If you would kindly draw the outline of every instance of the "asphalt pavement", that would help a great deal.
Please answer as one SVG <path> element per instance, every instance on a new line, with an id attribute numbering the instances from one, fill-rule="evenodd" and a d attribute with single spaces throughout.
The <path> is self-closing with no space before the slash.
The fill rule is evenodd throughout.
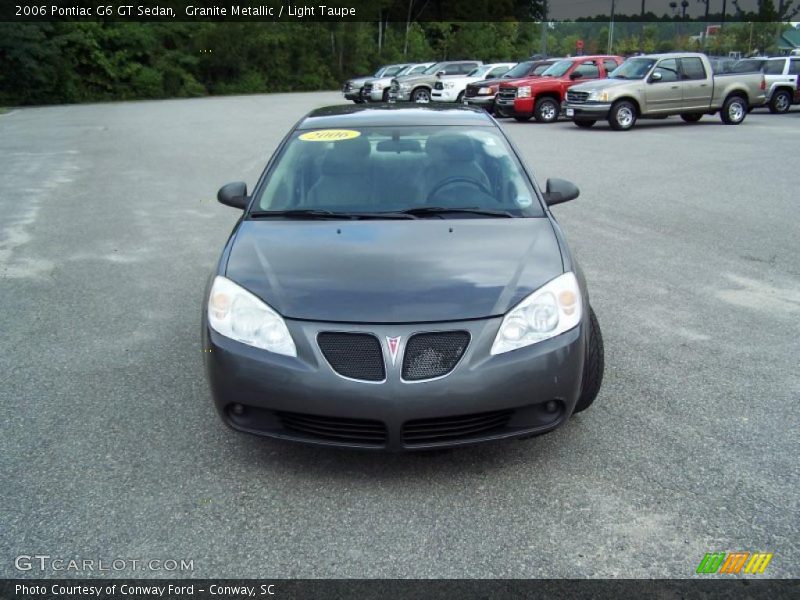
<path id="1" fill-rule="evenodd" d="M 522 442 L 506 442 L 431 454 L 387 455 L 313 448 L 233 433 L 218 420 L 205 382 L 200 341 L 200 308 L 204 285 L 238 214 L 214 201 L 218 186 L 241 178 L 251 186 L 290 125 L 311 108 L 341 102 L 340 93 L 323 92 L 12 109 L 0 120 L 0 577 L 89 575 L 93 572 L 18 571 L 14 558 L 38 553 L 64 559 L 193 560 L 193 577 L 692 577 L 706 551 L 773 552 L 766 576 L 800 577 L 800 194 L 797 168 L 800 110 L 781 116 L 757 110 L 740 126 L 725 126 L 714 116 L 690 126 L 677 119 L 642 122 L 631 132 L 614 133 L 604 124 L 582 131 L 572 125 L 502 122 L 542 184 L 548 176 L 571 179 L 583 190 L 579 200 L 553 208 L 583 268 L 606 341 L 606 379 L 595 406 L 552 434 Z M 152 572 L 110 571 L 94 575 L 175 576 L 164 569 Z"/>

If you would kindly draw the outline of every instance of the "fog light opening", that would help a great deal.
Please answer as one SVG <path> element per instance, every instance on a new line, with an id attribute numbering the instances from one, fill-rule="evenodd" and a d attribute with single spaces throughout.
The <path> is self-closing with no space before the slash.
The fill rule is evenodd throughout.
<path id="1" fill-rule="evenodd" d="M 545 410 L 549 413 L 554 413 L 558 411 L 559 409 L 559 403 L 554 400 L 549 400 L 545 405 Z"/>
<path id="2" fill-rule="evenodd" d="M 236 403 L 235 403 L 231 405 L 230 410 L 231 414 L 235 415 L 236 416 L 242 416 L 245 412 L 245 408 L 242 404 Z"/>

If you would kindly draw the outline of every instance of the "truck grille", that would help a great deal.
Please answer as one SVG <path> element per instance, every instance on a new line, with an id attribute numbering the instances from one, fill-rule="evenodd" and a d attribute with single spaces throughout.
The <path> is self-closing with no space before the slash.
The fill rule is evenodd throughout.
<path id="1" fill-rule="evenodd" d="M 469 85 L 466 87 L 465 96 L 468 97 L 473 97 L 478 96 L 478 92 L 479 88 L 475 86 Z"/>
<path id="2" fill-rule="evenodd" d="M 567 101 L 575 103 L 582 103 L 586 102 L 589 94 L 585 92 L 569 90 L 567 92 Z"/>
<path id="3" fill-rule="evenodd" d="M 376 382 L 385 380 L 386 376 L 381 345 L 377 338 L 371 334 L 332 332 L 320 332 L 317 337 L 317 343 L 325 358 L 333 370 L 340 375 L 351 379 Z"/>
<path id="4" fill-rule="evenodd" d="M 374 85 L 370 83 L 366 83 L 362 89 L 362 94 L 367 95 L 371 94 L 373 86 Z"/>
<path id="5" fill-rule="evenodd" d="M 513 410 L 503 410 L 469 415 L 423 419 L 409 421 L 404 424 L 402 430 L 402 439 L 405 446 L 423 445 L 460 440 L 466 440 L 496 431 L 500 431 L 506 426 L 512 415 Z"/>
<path id="6" fill-rule="evenodd" d="M 514 100 L 517 95 L 517 87 L 509 87 L 505 88 L 501 87 L 499 90 L 499 98 L 505 100 Z"/>
<path id="7" fill-rule="evenodd" d="M 470 334 L 465 331 L 454 331 L 452 332 L 442 332 L 422 333 L 411 336 L 406 345 L 402 368 L 402 378 L 407 381 L 416 381 L 441 377 L 452 371 L 463 355 L 470 341 Z"/>
<path id="8" fill-rule="evenodd" d="M 347 443 L 368 446 L 380 447 L 385 445 L 387 435 L 386 426 L 381 421 L 333 417 L 278 411 L 276 415 L 284 429 L 293 433 L 298 433 L 305 437 L 340 443 Z"/>

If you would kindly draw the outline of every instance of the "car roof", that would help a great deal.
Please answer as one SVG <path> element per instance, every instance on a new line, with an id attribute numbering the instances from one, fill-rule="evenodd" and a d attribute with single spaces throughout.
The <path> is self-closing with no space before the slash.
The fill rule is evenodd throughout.
<path id="1" fill-rule="evenodd" d="M 462 106 L 446 107 L 413 106 L 409 107 L 392 104 L 370 106 L 350 105 L 338 105 L 319 108 L 308 113 L 296 127 L 301 130 L 328 128 L 362 127 L 369 126 L 405 126 L 428 125 L 463 126 L 495 126 L 492 120 L 483 109 Z"/>

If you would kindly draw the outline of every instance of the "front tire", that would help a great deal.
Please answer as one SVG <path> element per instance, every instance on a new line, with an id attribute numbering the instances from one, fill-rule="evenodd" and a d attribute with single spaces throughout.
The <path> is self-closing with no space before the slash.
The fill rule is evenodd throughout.
<path id="1" fill-rule="evenodd" d="M 636 122 L 637 116 L 637 110 L 634 104 L 625 100 L 621 100 L 614 104 L 611 109 L 609 114 L 608 121 L 612 129 L 619 131 L 625 131 L 631 129 Z"/>
<path id="2" fill-rule="evenodd" d="M 578 127 L 583 129 L 587 129 L 592 127 L 597 122 L 594 120 L 573 120 L 574 124 Z"/>
<path id="3" fill-rule="evenodd" d="M 429 90 L 422 88 L 417 88 L 412 92 L 411 97 L 412 102 L 422 104 L 426 104 L 431 102 L 431 96 Z"/>
<path id="4" fill-rule="evenodd" d="M 748 108 L 746 100 L 740 96 L 734 95 L 727 98 L 724 103 L 720 114 L 721 120 L 728 125 L 737 125 L 743 122 L 748 112 Z"/>
<path id="5" fill-rule="evenodd" d="M 463 101 L 465 93 L 464 91 L 463 91 L 458 94 L 456 101 L 457 104 L 463 104 Z"/>
<path id="6" fill-rule="evenodd" d="M 546 123 L 550 123 L 554 122 L 558 119 L 560 107 L 557 101 L 549 97 L 545 97 L 537 100 L 535 105 L 534 116 L 537 122 Z"/>
<path id="7" fill-rule="evenodd" d="M 680 115 L 683 121 L 690 123 L 694 123 L 698 122 L 702 118 L 703 114 L 693 113 L 684 113 Z"/>
<path id="8" fill-rule="evenodd" d="M 772 114 L 782 114 L 788 112 L 791 106 L 792 98 L 790 92 L 783 90 L 779 90 L 773 94 L 773 96 L 769 104 L 769 109 Z"/>
<path id="9" fill-rule="evenodd" d="M 595 400 L 601 387 L 604 371 L 604 346 L 600 327 L 593 309 L 589 306 L 589 338 L 586 356 L 584 362 L 581 393 L 572 414 L 576 414 L 585 410 L 591 406 Z"/>

